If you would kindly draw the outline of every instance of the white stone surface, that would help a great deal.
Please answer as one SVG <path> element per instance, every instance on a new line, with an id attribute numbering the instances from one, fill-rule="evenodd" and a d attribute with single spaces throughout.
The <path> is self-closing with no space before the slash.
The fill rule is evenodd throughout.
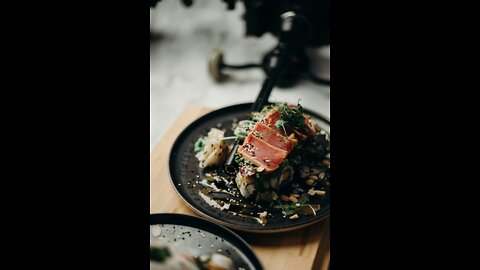
<path id="1" fill-rule="evenodd" d="M 223 1 L 194 1 L 194 5 L 187 9 L 178 0 L 162 0 L 155 9 L 151 10 L 151 32 L 163 35 L 159 40 L 151 42 L 150 48 L 151 112 L 151 150 L 181 111 L 188 105 L 199 105 L 219 108 L 235 104 L 254 101 L 266 75 L 259 69 L 242 70 L 230 72 L 232 78 L 228 81 L 220 84 L 213 81 L 208 74 L 207 65 L 208 54 L 216 48 L 223 50 L 225 62 L 233 64 L 252 62 L 260 62 L 264 54 L 271 50 L 276 44 L 276 39 L 270 35 L 265 35 L 260 38 L 245 38 L 245 24 L 241 17 L 244 11 L 240 2 L 234 11 L 228 11 Z M 295 103 L 300 99 L 302 106 L 330 117 L 330 87 L 317 85 L 308 81 L 303 81 L 292 88 L 274 88 L 270 97 L 270 101 L 285 101 Z M 314 67 L 316 74 L 329 79 L 329 69 L 330 47 L 312 50 L 312 56 L 315 60 Z"/>

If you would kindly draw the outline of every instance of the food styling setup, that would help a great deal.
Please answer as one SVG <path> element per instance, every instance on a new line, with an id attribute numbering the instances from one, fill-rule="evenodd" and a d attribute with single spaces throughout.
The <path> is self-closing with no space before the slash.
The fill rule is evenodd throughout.
<path id="1" fill-rule="evenodd" d="M 274 87 L 290 88 L 301 79 L 308 80 L 316 84 L 329 85 L 329 81 L 318 77 L 311 70 L 311 61 L 306 53 L 306 47 L 319 47 L 329 45 L 329 0 L 280 1 L 245 1 L 224 1 L 228 9 L 234 9 L 236 4 L 244 5 L 247 36 L 259 37 L 265 33 L 272 33 L 277 39 L 277 45 L 257 64 L 230 65 L 223 62 L 223 54 L 219 51 L 212 52 L 208 59 L 208 70 L 212 79 L 219 82 L 226 79 L 225 70 L 260 68 L 265 72 L 264 82 L 258 82 L 258 94 L 252 98 L 250 103 L 240 103 L 215 110 L 205 107 L 187 107 L 163 136 L 151 153 L 150 212 L 150 269 L 220 269 L 224 270 L 329 269 L 330 257 L 330 122 L 327 117 L 302 106 L 301 97 L 295 102 L 268 102 Z M 152 7 L 162 5 L 157 1 L 150 1 Z M 182 1 L 188 8 L 193 1 Z"/>

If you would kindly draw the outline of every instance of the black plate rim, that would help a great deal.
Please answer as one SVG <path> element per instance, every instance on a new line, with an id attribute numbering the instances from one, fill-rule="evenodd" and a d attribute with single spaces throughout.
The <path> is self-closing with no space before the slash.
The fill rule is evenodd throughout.
<path id="1" fill-rule="evenodd" d="M 258 257 L 249 244 L 242 238 L 237 234 L 231 230 L 223 226 L 214 223 L 207 219 L 200 217 L 193 216 L 184 214 L 172 213 L 158 213 L 154 214 L 150 214 L 150 226 L 158 224 L 171 224 L 188 226 L 206 231 L 220 237 L 225 238 L 224 236 L 220 235 L 213 230 L 219 231 L 220 233 L 229 237 L 228 241 L 237 248 L 248 258 L 255 268 L 255 270 L 263 270 L 264 268 L 260 261 Z M 181 224 L 175 223 L 179 221 L 186 221 Z M 229 241 L 232 239 L 236 242 Z"/>
<path id="2" fill-rule="evenodd" d="M 173 162 L 172 157 L 172 153 L 181 139 L 189 129 L 190 127 L 195 125 L 202 121 L 211 114 L 221 110 L 227 110 L 232 109 L 235 107 L 241 107 L 251 105 L 254 103 L 242 103 L 233 105 L 220 108 L 207 113 L 201 116 L 186 126 L 182 131 L 176 138 L 168 154 L 169 158 L 168 162 L 168 173 L 170 182 L 178 196 L 182 199 L 185 204 L 196 213 L 202 217 L 210 221 L 218 223 L 225 227 L 231 228 L 242 232 L 271 234 L 291 231 L 304 228 L 320 222 L 324 220 L 330 216 L 330 207 L 328 207 L 328 211 L 322 217 L 303 224 L 297 225 L 288 226 L 284 228 L 272 229 L 256 229 L 246 226 L 242 226 L 226 222 L 223 221 L 210 216 L 194 206 L 189 203 L 182 195 L 178 190 L 173 180 L 171 173 L 171 167 Z M 316 117 L 330 125 L 330 121 L 327 117 L 323 115 L 304 108 L 307 113 Z"/>

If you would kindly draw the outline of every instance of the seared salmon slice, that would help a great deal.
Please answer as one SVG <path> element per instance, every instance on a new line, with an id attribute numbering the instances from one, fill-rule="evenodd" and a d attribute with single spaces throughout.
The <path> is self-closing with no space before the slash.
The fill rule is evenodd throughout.
<path id="1" fill-rule="evenodd" d="M 263 167 L 266 172 L 270 172 L 275 171 L 288 155 L 287 151 L 277 148 L 269 144 L 263 140 L 254 136 L 251 132 L 246 138 L 242 146 L 238 147 L 238 153 L 245 159 L 259 167 Z"/>
<path id="2" fill-rule="evenodd" d="M 288 138 L 281 134 L 277 131 L 265 125 L 260 122 L 257 122 L 252 131 L 253 135 L 263 140 L 269 144 L 275 147 L 283 150 L 289 152 L 296 146 L 297 140 L 295 139 Z"/>

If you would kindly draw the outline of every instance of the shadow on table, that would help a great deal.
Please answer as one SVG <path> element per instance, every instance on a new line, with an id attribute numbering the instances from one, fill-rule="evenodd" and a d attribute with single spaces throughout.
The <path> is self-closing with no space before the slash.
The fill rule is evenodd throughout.
<path id="1" fill-rule="evenodd" d="M 237 232 L 241 237 L 251 245 L 260 246 L 270 247 L 275 246 L 298 246 L 303 247 L 309 243 L 318 241 L 320 237 L 321 238 L 325 238 L 323 234 L 325 233 L 330 234 L 329 227 L 330 219 L 328 218 L 315 224 L 304 228 L 286 232 L 261 234 L 255 233 Z"/>

